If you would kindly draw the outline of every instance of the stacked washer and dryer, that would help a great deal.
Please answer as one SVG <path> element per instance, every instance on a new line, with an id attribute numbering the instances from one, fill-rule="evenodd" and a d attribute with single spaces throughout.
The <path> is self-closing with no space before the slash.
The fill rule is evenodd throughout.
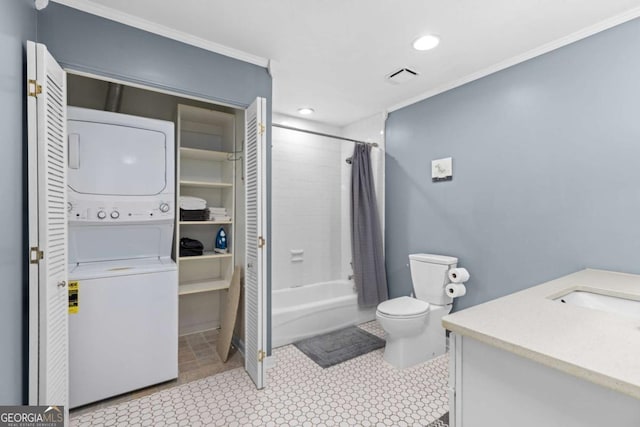
<path id="1" fill-rule="evenodd" d="M 175 378 L 178 374 L 178 285 L 177 268 L 171 257 L 175 218 L 174 123 L 109 112 L 68 107 L 68 181 L 69 269 L 70 289 L 77 287 L 77 309 L 73 309 L 69 316 L 70 407 L 76 407 Z"/>

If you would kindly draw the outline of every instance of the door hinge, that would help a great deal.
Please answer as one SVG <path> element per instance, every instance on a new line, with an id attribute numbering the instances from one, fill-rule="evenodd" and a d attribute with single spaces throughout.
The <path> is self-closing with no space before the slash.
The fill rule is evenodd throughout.
<path id="1" fill-rule="evenodd" d="M 266 242 L 266 240 L 261 236 L 259 236 L 258 239 L 258 248 L 263 248 Z"/>
<path id="2" fill-rule="evenodd" d="M 263 123 L 259 123 L 259 133 L 260 135 L 264 134 L 265 131 L 265 127 Z"/>
<path id="3" fill-rule="evenodd" d="M 37 97 L 37 95 L 41 94 L 42 92 L 42 85 L 38 84 L 37 80 L 29 79 L 28 84 L 28 96 Z"/>
<path id="4" fill-rule="evenodd" d="M 266 356 L 266 354 L 263 350 L 259 350 L 258 353 L 258 362 L 263 362 Z"/>
<path id="5" fill-rule="evenodd" d="M 30 250 L 30 263 L 33 264 L 38 264 L 40 260 L 44 259 L 44 252 L 38 247 L 31 247 Z"/>

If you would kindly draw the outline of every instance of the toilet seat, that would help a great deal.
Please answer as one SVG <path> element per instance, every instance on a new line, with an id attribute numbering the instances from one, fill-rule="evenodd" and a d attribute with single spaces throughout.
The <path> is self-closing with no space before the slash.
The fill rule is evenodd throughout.
<path id="1" fill-rule="evenodd" d="M 425 315 L 429 310 L 429 303 L 408 296 L 404 296 L 385 301 L 379 304 L 377 308 L 377 314 L 389 318 L 411 318 Z"/>

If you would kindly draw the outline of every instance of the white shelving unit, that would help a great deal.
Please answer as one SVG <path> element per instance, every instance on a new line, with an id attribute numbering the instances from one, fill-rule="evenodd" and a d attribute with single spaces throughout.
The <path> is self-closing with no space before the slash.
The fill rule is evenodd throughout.
<path id="1" fill-rule="evenodd" d="M 178 139 L 177 160 L 177 206 L 181 196 L 191 196 L 205 199 L 208 207 L 225 207 L 232 221 L 182 221 L 179 214 L 176 223 L 175 256 L 179 272 L 180 317 L 190 317 L 189 323 L 193 323 L 198 310 L 210 314 L 221 309 L 219 291 L 229 289 L 235 259 L 234 240 L 234 220 L 236 163 L 234 158 L 236 122 L 233 114 L 191 106 L 179 105 L 177 124 Z M 202 256 L 180 256 L 179 249 L 180 239 L 184 237 L 195 239 L 203 243 L 205 251 Z M 228 253 L 214 253 L 215 238 L 220 227 L 224 229 L 227 236 Z M 193 327 L 189 327 L 181 333 L 193 332 Z"/>

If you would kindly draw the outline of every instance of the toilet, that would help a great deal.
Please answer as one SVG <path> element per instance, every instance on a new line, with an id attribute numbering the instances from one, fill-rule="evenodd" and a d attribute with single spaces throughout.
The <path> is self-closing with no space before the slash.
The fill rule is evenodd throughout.
<path id="1" fill-rule="evenodd" d="M 458 259 L 454 257 L 429 254 L 409 254 L 411 275 L 415 297 L 404 296 L 384 301 L 377 306 L 376 318 L 386 333 L 386 344 L 384 352 L 384 359 L 389 363 L 397 368 L 402 369 L 418 364 L 445 353 L 446 349 L 446 333 L 441 324 L 441 318 L 451 312 L 453 300 L 445 292 L 445 286 L 449 283 L 447 271 L 456 267 Z"/>

